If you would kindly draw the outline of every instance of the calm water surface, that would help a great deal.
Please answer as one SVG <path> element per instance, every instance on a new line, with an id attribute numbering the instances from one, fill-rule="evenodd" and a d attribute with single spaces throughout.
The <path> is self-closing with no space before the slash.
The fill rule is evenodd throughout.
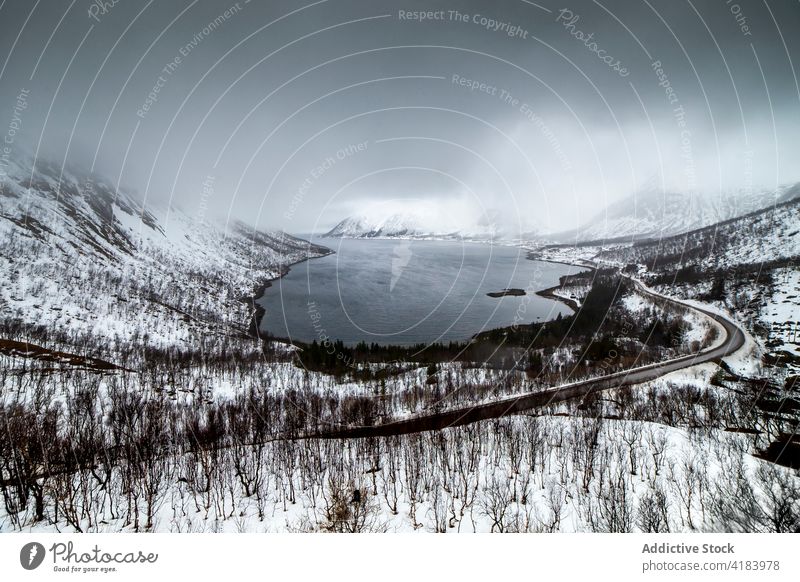
<path id="1" fill-rule="evenodd" d="M 288 275 L 273 283 L 258 302 L 266 309 L 261 329 L 275 336 L 305 341 L 339 339 L 350 345 L 361 341 L 402 345 L 466 340 L 480 331 L 510 325 L 517 321 L 528 323 L 571 313 L 564 304 L 536 296 L 533 292 L 557 284 L 560 276 L 577 271 L 570 266 L 527 260 L 525 251 L 519 248 L 463 242 L 341 239 L 316 239 L 312 241 L 335 250 L 336 254 L 294 265 Z M 527 289 L 527 295 L 492 298 L 485 294 L 508 288 Z"/>

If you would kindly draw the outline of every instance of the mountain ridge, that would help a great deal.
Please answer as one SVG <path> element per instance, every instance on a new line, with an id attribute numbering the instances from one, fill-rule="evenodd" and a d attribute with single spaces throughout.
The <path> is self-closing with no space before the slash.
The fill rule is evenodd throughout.
<path id="1" fill-rule="evenodd" d="M 774 189 L 764 189 L 753 192 L 746 192 L 741 190 L 722 192 L 717 196 L 693 195 L 689 193 L 651 190 L 634 194 L 612 204 L 578 228 L 553 234 L 548 237 L 557 242 L 617 241 L 624 239 L 631 241 L 642 239 L 666 237 L 688 232 L 785 202 L 800 196 L 800 183 L 782 185 Z"/>
<path id="2" fill-rule="evenodd" d="M 793 197 L 771 206 L 687 232 L 658 239 L 640 240 L 628 246 L 600 251 L 597 255 L 597 259 L 621 263 L 638 263 L 661 269 L 676 266 L 694 265 L 706 269 L 732 269 L 741 265 L 775 263 L 795 260 L 800 254 L 800 197 Z"/>
<path id="3" fill-rule="evenodd" d="M 488 242 L 505 237 L 505 233 L 496 223 L 496 213 L 486 213 L 473 226 L 466 228 L 447 224 L 437 229 L 430 226 L 431 218 L 421 216 L 413 212 L 399 213 L 395 212 L 376 218 L 361 214 L 346 217 L 322 236 L 329 238 L 397 238 L 429 240 L 468 240 Z"/>
<path id="4" fill-rule="evenodd" d="M 209 336 L 246 335 L 253 315 L 253 302 L 242 302 L 270 280 L 281 276 L 291 264 L 331 252 L 327 249 L 281 232 L 260 231 L 241 222 L 219 223 L 193 216 L 174 207 L 157 211 L 97 176 L 71 168 L 66 170 L 44 163 L 32 168 L 18 162 L 5 173 L 0 196 L 0 310 L 3 314 L 4 336 L 37 326 L 70 343 L 103 342 L 110 344 L 132 342 L 161 347 L 207 341 Z"/>

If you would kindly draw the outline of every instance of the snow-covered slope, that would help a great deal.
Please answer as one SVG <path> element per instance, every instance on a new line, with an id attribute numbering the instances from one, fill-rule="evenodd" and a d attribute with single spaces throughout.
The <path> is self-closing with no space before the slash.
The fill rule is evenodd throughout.
<path id="1" fill-rule="evenodd" d="M 556 239 L 563 242 L 576 241 L 593 241 L 666 237 L 694 230 L 788 201 L 800 195 L 800 183 L 771 190 L 763 190 L 752 192 L 736 191 L 722 192 L 715 195 L 690 195 L 685 193 L 665 192 L 653 190 L 633 195 L 612 205 L 581 227 L 573 231 L 552 235 Z"/>
<path id="2" fill-rule="evenodd" d="M 394 238 L 439 239 L 492 240 L 503 236 L 491 216 L 484 216 L 474 224 L 466 228 L 461 224 L 449 221 L 447 217 L 431 217 L 412 212 L 396 213 L 384 216 L 375 216 L 359 215 L 346 218 L 323 236 L 335 238 Z"/>
<path id="3" fill-rule="evenodd" d="M 205 337 L 244 333 L 250 324 L 252 307 L 242 301 L 268 280 L 279 276 L 289 265 L 308 257 L 325 254 L 328 250 L 282 233 L 261 233 L 241 223 L 213 224 L 174 209 L 152 210 L 98 178 L 74 170 L 66 171 L 37 162 L 35 170 L 18 162 L 10 165 L 0 193 L 0 315 L 1 335 L 10 335 L 37 325 L 56 340 L 77 343 L 95 341 L 111 346 L 133 341 L 139 345 L 165 346 L 203 341 Z"/>
<path id="4" fill-rule="evenodd" d="M 329 237 L 358 238 L 399 237 L 403 236 L 412 237 L 425 235 L 416 216 L 395 214 L 379 220 L 371 219 L 366 216 L 356 216 L 345 218 L 325 235 Z"/>
<path id="5" fill-rule="evenodd" d="M 786 202 L 736 218 L 683 234 L 656 240 L 638 242 L 628 246 L 602 251 L 596 257 L 602 261 L 625 264 L 636 263 L 647 265 L 652 269 L 668 269 L 693 265 L 704 270 L 713 269 L 731 269 L 740 265 L 762 264 L 792 259 L 800 256 L 800 197 Z"/>

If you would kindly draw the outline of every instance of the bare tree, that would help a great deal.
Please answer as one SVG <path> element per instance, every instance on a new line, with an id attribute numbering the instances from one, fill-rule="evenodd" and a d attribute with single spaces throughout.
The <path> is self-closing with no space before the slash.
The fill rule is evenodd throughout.
<path id="1" fill-rule="evenodd" d="M 656 483 L 652 483 L 648 491 L 644 492 L 640 497 L 638 504 L 636 519 L 636 525 L 642 532 L 649 533 L 667 533 L 670 531 L 668 498 L 664 490 Z"/>

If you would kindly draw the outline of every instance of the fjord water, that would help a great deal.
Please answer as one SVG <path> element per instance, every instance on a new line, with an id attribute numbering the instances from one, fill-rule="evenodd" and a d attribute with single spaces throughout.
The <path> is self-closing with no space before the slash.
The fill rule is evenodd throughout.
<path id="1" fill-rule="evenodd" d="M 454 241 L 423 241 L 359 239 L 314 239 L 313 242 L 333 249 L 335 254 L 294 265 L 286 276 L 274 282 L 258 301 L 265 310 L 260 329 L 274 336 L 307 342 L 339 339 L 350 345 L 360 342 L 401 345 L 467 340 L 478 332 L 519 322 L 524 323 L 546 320 L 572 312 L 562 303 L 537 296 L 534 292 L 557 284 L 560 276 L 575 272 L 575 268 L 565 265 L 528 260 L 523 248 Z M 485 294 L 508 288 L 524 288 L 528 295 L 493 298 Z"/>

